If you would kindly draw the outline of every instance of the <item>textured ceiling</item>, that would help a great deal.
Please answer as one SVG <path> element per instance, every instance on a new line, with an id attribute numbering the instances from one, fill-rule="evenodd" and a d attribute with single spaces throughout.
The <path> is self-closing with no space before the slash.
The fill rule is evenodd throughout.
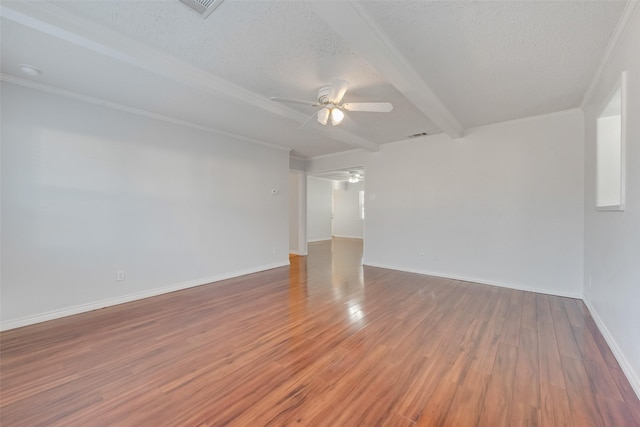
<path id="1" fill-rule="evenodd" d="M 272 96 L 286 91 L 297 96 L 313 95 L 313 89 L 325 84 L 337 75 L 349 80 L 357 77 L 362 85 L 378 84 L 384 80 L 364 61 L 351 52 L 303 2 L 287 1 L 225 1 L 204 21 L 176 1 L 65 1 L 56 3 L 63 8 L 106 25 L 133 38 L 143 41 L 254 92 Z"/>
<path id="2" fill-rule="evenodd" d="M 2 73 L 19 75 L 17 64 L 25 63 L 37 65 L 44 72 L 40 77 L 28 79 L 36 83 L 58 88 L 69 89 L 76 93 L 189 122 L 269 143 L 286 147 L 296 147 L 306 155 L 322 155 L 329 151 L 342 151 L 354 148 L 325 137 L 313 127 L 303 130 L 283 119 L 247 106 L 236 100 L 222 96 L 215 97 L 189 86 L 182 85 L 149 71 L 134 67 L 37 31 L 3 19 L 1 23 L 2 51 Z"/>
<path id="3" fill-rule="evenodd" d="M 342 128 L 353 131 L 377 143 L 391 142 L 419 132 L 439 133 L 438 128 L 423 116 L 365 60 L 353 52 L 303 1 L 225 1 L 204 21 L 177 1 L 64 1 L 54 3 L 81 16 L 98 22 L 208 71 L 228 81 L 267 98 L 273 96 L 316 101 L 318 88 L 326 85 L 334 78 L 344 79 L 352 83 L 344 100 L 351 102 L 382 101 L 394 103 L 394 111 L 384 118 L 385 127 L 381 126 L 379 115 L 367 113 L 348 113 Z M 310 115 L 315 111 L 303 106 L 294 105 L 290 107 Z M 310 126 L 323 130 L 322 126 L 310 122 Z"/>
<path id="4" fill-rule="evenodd" d="M 577 107 L 594 74 L 624 8 L 624 2 L 601 1 L 549 2 L 463 2 L 379 1 L 325 3 L 344 17 L 352 5 L 372 19 L 363 21 L 390 43 L 386 54 L 376 56 L 378 40 L 370 39 L 372 49 L 363 49 L 358 31 L 334 31 L 312 1 L 224 1 L 205 21 L 176 0 L 156 1 L 72 1 L 48 2 L 2 2 L 3 12 L 13 10 L 46 23 L 51 20 L 53 30 L 10 16 L 2 19 L 2 73 L 14 80 L 20 78 L 171 117 L 293 150 L 297 156 L 311 157 L 350 149 L 364 141 L 371 145 L 400 140 L 418 132 L 439 133 L 437 120 L 420 107 L 409 83 L 414 75 L 439 98 L 441 105 L 465 128 Z M 312 119 L 300 130 L 301 123 L 315 111 L 310 107 L 274 105 L 267 100 L 271 95 L 314 101 L 319 88 L 335 77 L 351 81 L 346 102 L 389 101 L 395 106 L 389 114 L 350 112 L 338 129 L 323 127 Z M 22 77 L 16 70 L 19 63 L 31 63 L 45 72 L 37 78 Z M 389 74 L 396 62 L 407 67 Z M 194 82 L 192 69 L 203 73 Z"/>
<path id="5" fill-rule="evenodd" d="M 470 2 L 426 1 L 372 1 L 364 3 L 366 8 L 403 54 L 423 77 L 453 114 L 466 128 L 578 107 L 592 78 L 626 2 L 598 1 L 492 1 Z"/>

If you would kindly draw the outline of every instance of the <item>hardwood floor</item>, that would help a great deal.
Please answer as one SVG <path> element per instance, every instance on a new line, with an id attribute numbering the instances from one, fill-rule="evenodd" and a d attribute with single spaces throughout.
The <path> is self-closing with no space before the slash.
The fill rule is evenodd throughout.
<path id="1" fill-rule="evenodd" d="M 361 242 L 349 238 L 309 245 L 309 257 L 291 257 L 291 268 L 281 268 L 1 333 L 1 426 L 264 426 L 268 425 L 379 426 L 640 426 L 640 404 L 584 305 L 576 300 L 369 267 L 361 268 Z"/>

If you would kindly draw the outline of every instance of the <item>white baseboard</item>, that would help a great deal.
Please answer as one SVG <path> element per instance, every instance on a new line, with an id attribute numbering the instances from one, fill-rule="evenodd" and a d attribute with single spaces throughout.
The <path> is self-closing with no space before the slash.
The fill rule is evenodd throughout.
<path id="1" fill-rule="evenodd" d="M 539 293 L 577 299 L 583 299 L 583 295 L 579 293 L 563 292 L 543 288 L 533 287 L 526 285 L 499 282 L 475 277 L 464 276 L 438 272 L 408 268 L 372 262 L 365 260 L 363 264 L 369 266 L 420 274 L 444 278 L 500 287 Z"/>
<path id="2" fill-rule="evenodd" d="M 571 298 L 579 299 L 584 302 L 592 316 L 596 324 L 612 351 L 637 396 L 640 398 L 640 379 L 638 375 L 634 370 L 615 340 L 591 303 L 582 294 L 574 293 L 560 292 L 552 290 L 527 286 L 502 283 L 473 277 L 454 275 L 444 273 L 413 269 L 366 261 L 365 260 L 364 265 L 394 270 L 464 281 L 513 289 Z"/>
<path id="3" fill-rule="evenodd" d="M 289 261 L 268 264 L 256 267 L 193 280 L 150 290 L 75 306 L 7 321 L 0 323 L 0 331 L 3 331 L 103 308 L 167 293 L 220 281 L 289 265 Z M 553 291 L 547 289 L 509 284 L 465 276 L 454 275 L 430 271 L 413 269 L 366 261 L 365 265 L 382 268 L 470 282 L 520 290 L 560 296 L 580 299 L 584 301 L 595 322 L 621 367 L 637 396 L 640 397 L 640 378 L 627 359 L 591 302 L 582 295 Z"/>
<path id="4" fill-rule="evenodd" d="M 295 255 L 302 256 L 306 256 L 309 254 L 305 251 L 306 252 L 302 252 L 290 250 L 289 253 Z"/>
<path id="5" fill-rule="evenodd" d="M 307 243 L 312 243 L 325 241 L 329 241 L 333 238 L 329 237 L 325 237 L 327 238 L 322 238 L 318 239 L 308 240 Z"/>
<path id="6" fill-rule="evenodd" d="M 638 374 L 631 365 L 627 359 L 603 321 L 595 308 L 588 299 L 584 298 L 583 300 L 596 324 L 612 351 L 615 357 L 636 394 L 640 399 L 640 378 Z"/>
<path id="7" fill-rule="evenodd" d="M 333 237 L 337 238 L 341 238 L 356 239 L 363 240 L 363 236 L 357 236 L 339 235 L 334 235 Z"/>
<path id="8" fill-rule="evenodd" d="M 285 266 L 289 266 L 289 260 L 285 262 L 280 262 L 268 264 L 246 269 L 188 281 L 176 284 L 112 298 L 66 308 L 6 321 L 0 323 L 0 331 L 8 330 L 59 318 L 90 311 L 163 294 L 220 281 Z"/>

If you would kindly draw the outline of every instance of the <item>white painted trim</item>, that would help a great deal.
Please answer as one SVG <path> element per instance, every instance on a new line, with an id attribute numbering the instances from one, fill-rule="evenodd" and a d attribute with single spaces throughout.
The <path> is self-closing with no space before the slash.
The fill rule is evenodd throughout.
<path id="1" fill-rule="evenodd" d="M 105 26 L 73 14 L 53 4 L 46 2 L 26 2 L 15 2 L 10 5 L 0 3 L 0 16 L 17 23 L 124 63 L 164 77 L 173 81 L 208 93 L 225 95 L 241 102 L 301 124 L 309 118 L 306 114 L 285 105 L 273 102 L 262 96 L 223 79 L 205 70 L 170 56 L 159 50 L 112 30 Z M 379 149 L 377 144 L 342 128 L 337 128 L 330 135 L 322 134 L 326 137 L 352 146 L 374 151 Z"/>
<path id="2" fill-rule="evenodd" d="M 334 238 L 339 238 L 354 239 L 363 240 L 363 236 L 357 236 L 339 235 L 333 235 Z"/>
<path id="3" fill-rule="evenodd" d="M 331 241 L 332 239 L 331 237 L 328 237 L 324 238 L 310 240 L 307 240 L 307 243 L 313 243 L 320 242 Z"/>
<path id="4" fill-rule="evenodd" d="M 596 128 L 599 129 L 602 114 L 607 106 L 611 101 L 616 91 L 620 91 L 620 160 L 619 167 L 620 185 L 619 189 L 620 193 L 620 203 L 616 205 L 612 205 L 598 206 L 600 179 L 600 175 L 599 160 L 601 156 L 601 147 L 600 134 L 597 129 L 596 134 L 596 211 L 624 211 L 626 207 L 626 142 L 628 120 L 627 111 L 627 71 L 622 71 L 620 77 L 610 90 L 608 95 L 602 102 L 596 117 Z"/>
<path id="5" fill-rule="evenodd" d="M 215 134 L 240 141 L 256 144 L 284 151 L 290 151 L 292 147 L 286 147 L 247 137 L 224 131 L 214 128 L 167 116 L 109 101 L 100 98 L 82 94 L 67 90 L 13 76 L 6 74 L 0 73 L 0 81 L 72 99 L 144 117 Z"/>
<path id="6" fill-rule="evenodd" d="M 307 256 L 308 254 L 308 252 L 302 252 L 290 250 L 289 253 L 294 255 L 301 256 Z"/>
<path id="7" fill-rule="evenodd" d="M 400 144 L 404 143 L 422 141 L 426 142 L 428 139 L 437 138 L 446 138 L 453 141 L 460 141 L 465 138 L 460 138 L 452 139 L 444 133 L 436 133 L 438 134 L 433 134 L 418 138 L 406 138 L 401 140 L 391 141 L 380 145 Z M 468 135 L 471 128 L 464 133 Z"/>
<path id="8" fill-rule="evenodd" d="M 534 122 L 538 120 L 545 120 L 550 118 L 559 117 L 566 115 L 573 114 L 577 112 L 582 112 L 581 108 L 573 108 L 564 110 L 548 113 L 520 118 L 506 121 L 483 125 L 478 126 L 467 129 L 467 134 L 475 130 L 480 130 L 480 129 L 514 125 L 523 123 Z"/>
<path id="9" fill-rule="evenodd" d="M 333 182 L 334 180 L 330 178 L 327 178 L 313 175 L 316 173 L 320 173 L 318 172 L 314 172 L 312 173 L 306 173 L 307 177 L 310 177 L 316 179 Z"/>
<path id="10" fill-rule="evenodd" d="M 437 136 L 445 136 L 449 137 L 443 132 L 437 132 L 439 133 L 434 133 L 412 138 L 406 138 L 399 140 L 391 141 L 380 145 L 398 143 L 408 142 L 425 141 L 429 138 Z M 459 138 L 454 139 L 452 139 L 456 141 L 464 138 L 465 137 Z M 467 133 L 469 132 L 464 132 Z"/>
<path id="11" fill-rule="evenodd" d="M 304 160 L 308 161 L 334 157 L 356 152 L 365 152 L 367 151 L 359 148 L 354 148 L 356 149 L 353 149 L 337 152 L 320 155 L 316 156 L 310 157 Z"/>
<path id="12" fill-rule="evenodd" d="M 555 112 L 515 119 L 467 128 L 464 135 L 468 135 L 477 130 L 488 128 L 496 128 L 504 126 L 510 126 L 523 123 L 534 122 L 538 120 L 544 120 L 555 117 L 559 117 L 583 111 L 579 108 L 571 108 L 573 109 L 563 110 Z M 449 137 L 443 133 L 437 133 L 435 134 L 431 134 L 418 138 L 406 138 L 381 144 L 381 147 L 388 144 L 397 144 L 420 141 L 421 140 L 426 141 L 429 139 L 436 138 Z M 465 137 L 453 139 L 455 141 L 463 141 Z"/>
<path id="13" fill-rule="evenodd" d="M 291 169 L 288 171 L 296 176 L 299 181 L 296 186 L 298 203 L 296 208 L 297 222 L 296 220 L 298 226 L 297 231 L 298 238 L 296 247 L 298 251 L 292 251 L 290 247 L 290 253 L 294 253 L 300 255 L 307 255 L 307 177 L 304 171 Z"/>
<path id="14" fill-rule="evenodd" d="M 623 203 L 624 204 L 605 206 L 596 206 L 595 209 L 596 211 L 609 212 L 624 212 L 625 208 L 625 204 Z"/>
<path id="15" fill-rule="evenodd" d="M 307 198 L 308 200 L 307 191 L 308 186 L 307 183 L 307 177 L 305 173 L 300 173 L 300 184 L 298 187 L 298 207 L 297 211 L 298 217 L 298 249 L 306 255 L 308 250 L 307 241 Z"/>
<path id="16" fill-rule="evenodd" d="M 112 298 L 43 313 L 12 320 L 5 321 L 0 323 L 0 331 L 12 329 L 55 319 L 125 303 L 176 291 L 217 282 L 228 279 L 290 265 L 288 260 L 285 262 L 277 262 L 241 270 L 193 280 L 163 287 Z"/>
<path id="17" fill-rule="evenodd" d="M 363 265 L 400 271 L 420 274 L 444 278 L 500 287 L 524 291 L 534 292 L 543 294 L 579 299 L 583 299 L 583 295 L 579 293 L 561 292 L 544 288 L 534 287 L 527 285 L 499 282 L 480 278 L 432 271 L 408 268 L 373 262 L 366 260 L 363 263 Z"/>
<path id="18" fill-rule="evenodd" d="M 611 61 L 623 36 L 627 29 L 634 15 L 640 8 L 640 1 L 632 1 L 627 2 L 624 10 L 610 39 L 600 63 L 583 97 L 580 107 L 583 110 L 591 100 L 595 93 L 595 90 L 601 79 L 604 71 Z"/>
<path id="19" fill-rule="evenodd" d="M 585 297 L 583 300 L 596 324 L 610 348 L 637 396 L 640 398 L 640 376 L 633 368 L 618 345 L 616 341 L 600 317 L 594 305 Z"/>

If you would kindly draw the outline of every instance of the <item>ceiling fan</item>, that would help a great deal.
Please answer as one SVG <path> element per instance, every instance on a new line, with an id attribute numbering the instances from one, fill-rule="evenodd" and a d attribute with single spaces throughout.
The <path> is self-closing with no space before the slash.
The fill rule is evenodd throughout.
<path id="1" fill-rule="evenodd" d="M 275 97 L 270 97 L 271 101 L 305 105 L 322 108 L 315 114 L 319 123 L 326 126 L 329 122 L 333 125 L 338 125 L 344 119 L 344 113 L 342 110 L 350 111 L 371 112 L 390 112 L 393 108 L 393 104 L 386 102 L 342 103 L 342 100 L 349 86 L 349 82 L 341 79 L 333 79 L 330 85 L 319 88 L 317 101 L 307 101 Z"/>

